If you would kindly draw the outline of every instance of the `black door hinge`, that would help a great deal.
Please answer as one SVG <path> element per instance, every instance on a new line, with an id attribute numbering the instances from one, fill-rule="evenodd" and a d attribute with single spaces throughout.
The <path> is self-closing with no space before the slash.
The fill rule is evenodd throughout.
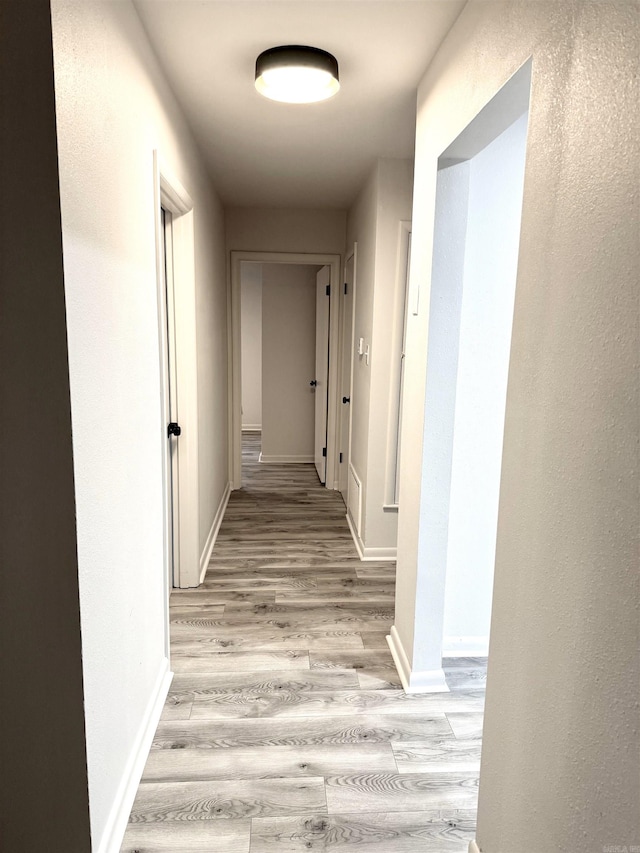
<path id="1" fill-rule="evenodd" d="M 343 454 L 341 451 L 339 454 L 339 463 L 342 463 L 343 461 Z"/>
<path id="2" fill-rule="evenodd" d="M 326 295 L 329 296 L 330 296 L 330 285 L 327 285 L 326 288 Z"/>
<path id="3" fill-rule="evenodd" d="M 327 456 L 327 449 L 328 448 L 324 447 L 322 452 L 322 456 L 325 457 Z"/>
<path id="4" fill-rule="evenodd" d="M 348 291 L 348 285 L 346 281 L 344 284 L 344 294 L 347 295 Z"/>

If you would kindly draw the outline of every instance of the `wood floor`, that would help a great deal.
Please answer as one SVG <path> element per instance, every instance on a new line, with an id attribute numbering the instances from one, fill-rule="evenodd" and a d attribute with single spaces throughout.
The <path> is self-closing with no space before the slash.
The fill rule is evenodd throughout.
<path id="1" fill-rule="evenodd" d="M 175 677 L 134 804 L 122 850 L 126 853 L 297 853 L 310 850 L 332 853 L 465 853 L 474 835 L 485 671 L 484 660 L 460 659 L 444 661 L 451 693 L 409 697 L 402 691 L 385 639 L 393 619 L 394 564 L 358 561 L 339 494 L 320 487 L 313 465 L 259 465 L 259 436 L 246 435 L 243 442 L 244 488 L 232 494 L 204 585 L 196 591 L 174 592 L 171 609 L 171 662 Z"/>

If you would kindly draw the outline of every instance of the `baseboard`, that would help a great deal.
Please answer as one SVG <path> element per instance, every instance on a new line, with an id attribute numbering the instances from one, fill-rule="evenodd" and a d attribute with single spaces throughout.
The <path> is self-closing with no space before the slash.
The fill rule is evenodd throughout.
<path id="1" fill-rule="evenodd" d="M 355 524 L 352 519 L 349 511 L 347 511 L 346 518 L 360 560 L 364 562 L 369 561 L 395 561 L 397 556 L 397 548 L 369 547 L 365 546 L 357 532 Z"/>
<path id="2" fill-rule="evenodd" d="M 411 666 L 407 655 L 404 649 L 395 625 L 393 625 L 387 639 L 390 650 L 403 687 L 406 693 L 423 693 L 450 692 L 442 668 L 433 670 L 416 672 L 411 670 Z"/>
<path id="3" fill-rule="evenodd" d="M 127 826 L 130 814 L 157 727 L 174 674 L 169 669 L 169 660 L 164 658 L 153 690 L 144 715 L 120 784 L 100 842 L 97 848 L 97 853 L 119 853 Z"/>
<path id="4" fill-rule="evenodd" d="M 445 636 L 443 639 L 443 657 L 487 657 L 489 646 L 489 636 Z"/>
<path id="5" fill-rule="evenodd" d="M 262 429 L 261 425 L 242 425 L 241 432 L 261 433 Z"/>
<path id="6" fill-rule="evenodd" d="M 475 840 L 471 840 L 469 844 L 468 853 L 481 853 L 481 851 L 477 844 Z"/>
<path id="7" fill-rule="evenodd" d="M 206 541 L 205 547 L 200 559 L 200 574 L 199 583 L 201 584 L 204 580 L 218 533 L 225 514 L 231 491 L 231 484 L 227 483 L 217 510 L 215 514 L 211 528 Z"/>
<path id="8" fill-rule="evenodd" d="M 259 461 L 260 463 L 271 464 L 304 464 L 313 463 L 315 459 L 314 455 L 266 455 L 260 452 Z"/>

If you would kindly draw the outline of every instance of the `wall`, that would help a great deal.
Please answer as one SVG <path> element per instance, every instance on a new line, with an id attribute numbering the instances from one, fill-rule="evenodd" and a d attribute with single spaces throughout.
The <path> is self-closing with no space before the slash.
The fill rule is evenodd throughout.
<path id="1" fill-rule="evenodd" d="M 411 219 L 412 175 L 412 161 L 380 159 L 349 212 L 347 228 L 347 246 L 358 243 L 357 254 L 355 320 L 355 339 L 362 337 L 370 349 L 369 365 L 363 356 L 355 356 L 353 377 L 351 462 L 362 484 L 363 514 L 360 546 L 366 556 L 382 558 L 395 555 L 397 528 L 397 513 L 384 511 L 387 488 L 387 462 L 390 425 L 388 415 L 390 400 L 392 349 L 394 342 L 390 320 L 396 309 L 397 278 L 399 270 L 400 222 Z"/>
<path id="2" fill-rule="evenodd" d="M 261 430 L 262 426 L 262 265 L 245 261 L 241 266 L 241 344 L 242 388 L 242 429 Z"/>
<path id="3" fill-rule="evenodd" d="M 50 12 L 47 0 L 25 4 L 19 0 L 0 3 L 0 181 L 6 201 L 0 212 L 0 388 L 5 433 L 0 448 L 0 682 L 2 739 L 0 749 L 0 836 L 4 851 L 52 850 L 85 853 L 91 850 L 86 763 L 72 447 L 56 139 Z"/>
<path id="4" fill-rule="evenodd" d="M 289 264 L 262 264 L 262 316 L 263 320 L 262 343 L 262 383 L 263 393 L 262 460 L 275 462 L 312 462 L 314 457 L 315 399 L 314 390 L 309 384 L 315 375 L 315 327 L 317 266 Z"/>
<path id="5" fill-rule="evenodd" d="M 117 842 L 119 820 L 125 819 L 131 790 L 124 788 L 128 775 L 135 791 L 137 766 L 161 699 L 166 667 L 163 586 L 163 513 L 161 468 L 165 425 L 161 422 L 152 153 L 156 148 L 194 200 L 198 378 L 200 543 L 203 548 L 227 482 L 226 294 L 222 212 L 186 123 L 159 69 L 132 3 L 54 1 L 52 10 L 75 475 L 89 785 L 93 847 L 97 851 Z"/>
<path id="6" fill-rule="evenodd" d="M 460 314 L 459 348 L 455 394 L 455 418 L 453 430 L 444 611 L 444 654 L 486 654 L 488 650 L 507 384 L 518 255 L 528 117 L 526 113 L 465 165 L 470 167 L 466 243 L 464 255 L 464 281 Z"/>
<path id="7" fill-rule="evenodd" d="M 425 382 L 425 430 L 423 446 L 423 487 L 421 563 L 423 589 L 429 588 L 429 593 L 416 596 L 416 615 L 421 627 L 419 637 L 412 635 L 414 659 L 424 650 L 436 647 L 438 651 L 433 666 L 440 667 L 444 618 L 444 601 L 449 533 L 449 500 L 450 496 L 461 314 L 464 282 L 470 171 L 470 161 L 438 170 L 437 181 L 433 265 L 430 295 L 427 360 Z M 401 461 L 400 495 L 407 512 L 412 508 L 406 504 Z M 412 465 L 418 464 L 415 445 L 409 452 Z M 409 380 L 405 377 L 405 396 L 411 388 Z M 405 372 L 409 366 L 405 358 Z M 415 306 L 410 303 L 410 314 Z M 408 454 L 401 448 L 405 459 Z M 399 539 L 399 549 L 404 543 Z M 406 633 L 403 639 L 406 647 Z"/>
<path id="8" fill-rule="evenodd" d="M 638 159 L 635 112 L 637 104 L 638 7 L 631 4 L 488 2 L 471 0 L 450 32 L 419 87 L 411 288 L 430 281 L 437 158 L 517 69 L 534 57 L 520 250 L 507 399 L 477 838 L 482 853 L 528 853 L 532 850 L 602 850 L 605 845 L 640 845 L 637 708 L 639 611 L 637 466 L 638 458 L 638 334 L 637 283 L 640 270 L 637 211 Z M 412 648 L 411 622 L 420 578 L 417 559 L 422 507 L 420 454 L 413 449 L 422 447 L 429 301 L 421 297 L 421 312 L 409 322 L 407 372 L 408 392 L 403 421 L 396 629 Z"/>
<path id="9" fill-rule="evenodd" d="M 225 212 L 226 240 L 227 250 L 273 252 L 343 254 L 345 245 L 346 212 L 337 210 L 291 209 L 233 208 L 227 208 Z"/>

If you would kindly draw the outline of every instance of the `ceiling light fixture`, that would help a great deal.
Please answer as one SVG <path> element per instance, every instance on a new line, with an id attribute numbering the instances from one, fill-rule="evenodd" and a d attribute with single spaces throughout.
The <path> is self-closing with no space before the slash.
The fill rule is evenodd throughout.
<path id="1" fill-rule="evenodd" d="M 256 60 L 255 85 L 258 92 L 270 99 L 288 103 L 307 103 L 318 102 L 329 98 L 336 94 L 340 88 L 337 59 L 329 53 L 317 48 L 298 45 L 286 45 L 269 49 L 260 54 Z"/>

